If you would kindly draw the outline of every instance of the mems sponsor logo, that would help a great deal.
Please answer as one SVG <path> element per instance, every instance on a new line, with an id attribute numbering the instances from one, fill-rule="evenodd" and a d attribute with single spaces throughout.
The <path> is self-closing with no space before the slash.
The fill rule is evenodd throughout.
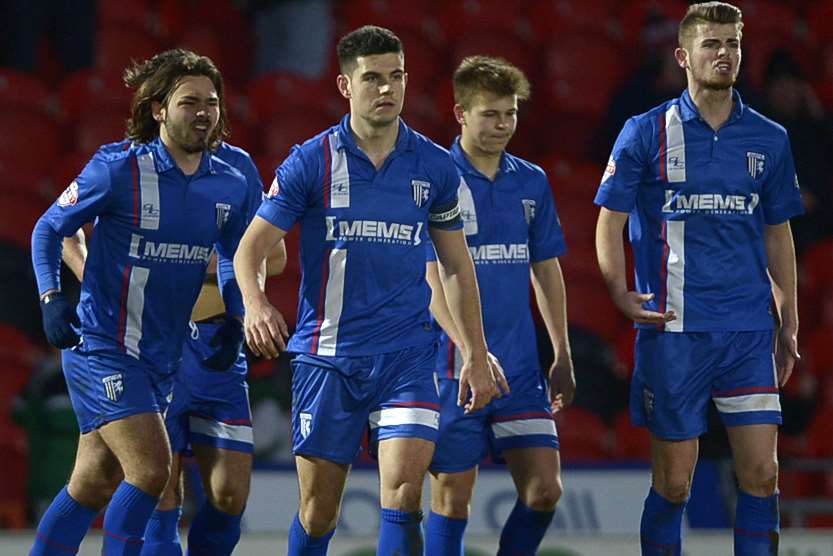
<path id="1" fill-rule="evenodd" d="M 421 235 L 424 223 L 419 222 L 415 225 L 401 223 L 371 220 L 340 220 L 333 216 L 325 217 L 327 241 L 364 241 L 408 245 L 419 245 L 422 241 Z"/>
<path id="2" fill-rule="evenodd" d="M 752 193 L 748 196 L 740 195 L 724 195 L 715 193 L 681 194 L 672 190 L 665 190 L 665 201 L 661 211 L 665 213 L 697 213 L 720 214 L 752 214 L 759 203 L 759 197 L 758 193 Z"/>
<path id="3" fill-rule="evenodd" d="M 471 254 L 475 264 L 502 264 L 525 263 L 529 261 L 529 254 L 528 245 L 524 243 L 522 244 L 487 244 L 468 248 Z"/>
<path id="4" fill-rule="evenodd" d="M 146 261 L 191 264 L 208 264 L 212 253 L 212 247 L 179 243 L 156 242 L 148 240 L 137 234 L 132 234 L 128 256 Z"/>

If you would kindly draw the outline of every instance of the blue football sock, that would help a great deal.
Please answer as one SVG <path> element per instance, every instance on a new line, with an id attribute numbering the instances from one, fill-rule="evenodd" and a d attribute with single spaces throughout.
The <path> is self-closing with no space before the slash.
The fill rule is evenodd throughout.
<path id="1" fill-rule="evenodd" d="M 152 496 L 123 480 L 115 492 L 105 513 L 103 528 L 103 541 L 102 556 L 139 556 L 142 550 L 143 536 L 149 520 L 158 502 L 158 497 Z"/>
<path id="2" fill-rule="evenodd" d="M 685 503 L 675 504 L 663 497 L 652 488 L 651 488 L 644 504 L 640 529 L 642 553 L 643 556 L 677 556 L 681 555 L 682 537 L 682 519 Z"/>
<path id="3" fill-rule="evenodd" d="M 537 511 L 525 505 L 519 498 L 502 529 L 497 556 L 534 556 L 554 516 L 555 511 Z"/>
<path id="4" fill-rule="evenodd" d="M 45 556 L 75 554 L 98 511 L 81 505 L 69 495 L 65 486 L 55 497 L 47 510 L 42 517 L 38 526 L 34 543 L 29 556 Z"/>
<path id="5" fill-rule="evenodd" d="M 313 537 L 308 535 L 300 521 L 299 516 L 296 514 L 289 532 L 287 556 L 326 556 L 328 545 L 336 530 L 331 531 L 324 535 L 319 537 Z"/>
<path id="6" fill-rule="evenodd" d="M 207 499 L 198 510 L 191 525 L 188 536 L 188 556 L 229 556 L 233 551 L 240 538 L 242 514 L 234 515 L 227 514 L 216 509 Z"/>
<path id="7" fill-rule="evenodd" d="M 425 553 L 434 556 L 463 556 L 463 536 L 468 520 L 445 517 L 432 511 L 429 514 L 426 525 L 425 542 Z"/>
<path id="8" fill-rule="evenodd" d="M 735 556 L 768 556 L 778 553 L 779 535 L 780 530 L 779 499 L 778 493 L 763 498 L 751 495 L 739 489 L 738 493 L 734 534 Z"/>
<path id="9" fill-rule="evenodd" d="M 423 556 L 423 543 L 421 523 L 423 515 L 421 511 L 413 512 L 406 512 L 398 510 L 381 508 L 381 514 L 379 538 L 377 549 L 377 556 Z"/>
<path id="10" fill-rule="evenodd" d="M 156 510 L 152 514 L 146 528 L 141 556 L 182 556 L 182 551 L 178 525 L 182 512 L 182 507 L 164 511 Z"/>

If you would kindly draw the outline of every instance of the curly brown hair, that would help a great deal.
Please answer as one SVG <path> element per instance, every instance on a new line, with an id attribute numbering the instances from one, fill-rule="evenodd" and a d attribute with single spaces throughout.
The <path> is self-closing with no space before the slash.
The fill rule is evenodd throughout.
<path id="1" fill-rule="evenodd" d="M 229 133 L 227 115 L 224 102 L 224 86 L 221 74 L 213 61 L 209 58 L 184 49 L 172 49 L 158 54 L 147 60 L 135 62 L 123 72 L 123 81 L 127 87 L 135 90 L 131 103 L 131 116 L 127 122 L 127 138 L 140 143 L 146 143 L 156 138 L 159 134 L 159 123 L 153 118 L 152 103 L 158 102 L 165 106 L 182 79 L 187 76 L 205 76 L 211 80 L 219 98 L 219 120 L 207 142 L 209 149 L 214 150 Z"/>

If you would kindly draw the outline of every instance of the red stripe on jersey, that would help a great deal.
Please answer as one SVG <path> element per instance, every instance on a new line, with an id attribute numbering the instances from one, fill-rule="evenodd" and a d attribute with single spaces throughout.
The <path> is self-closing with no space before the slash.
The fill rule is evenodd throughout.
<path id="1" fill-rule="evenodd" d="M 744 395 L 755 394 L 776 394 L 779 392 L 778 388 L 773 386 L 774 387 L 746 387 L 723 391 L 712 391 L 712 397 L 722 398 L 726 398 Z"/>
<path id="2" fill-rule="evenodd" d="M 547 412 L 528 412 L 515 414 L 513 415 L 497 416 L 491 419 L 492 422 L 504 422 L 534 419 L 554 419 L 552 414 Z"/>
<path id="3" fill-rule="evenodd" d="M 669 252 L 669 248 L 667 240 L 667 222 L 663 220 L 661 228 L 661 236 L 663 244 L 663 248 L 661 262 L 659 271 L 659 285 L 658 308 L 658 312 L 665 313 L 666 309 L 667 295 L 667 269 Z M 658 327 L 660 330 L 664 329 L 664 324 L 659 324 Z"/>
<path id="4" fill-rule="evenodd" d="M 325 134 L 322 139 L 322 143 L 324 159 L 323 195 L 323 204 L 324 208 L 328 208 L 330 203 L 331 171 L 332 161 L 331 163 L 330 144 L 329 146 L 330 136 Z"/>
<path id="5" fill-rule="evenodd" d="M 319 300 L 316 309 L 317 316 L 316 323 L 313 333 L 311 348 L 311 353 L 317 353 L 320 331 L 324 318 L 324 311 L 325 297 L 329 271 L 329 261 L 331 250 L 327 249 L 324 254 L 324 259 L 322 267 L 322 281 L 320 289 Z"/>
<path id="6" fill-rule="evenodd" d="M 119 326 L 117 339 L 120 346 L 123 351 L 126 351 L 124 340 L 126 330 L 127 308 L 127 300 L 129 291 L 130 279 L 132 268 L 130 265 L 125 265 L 122 281 L 122 289 L 120 299 Z"/>
<path id="7" fill-rule="evenodd" d="M 659 118 L 660 141 L 659 158 L 659 174 L 662 181 L 667 181 L 666 170 L 666 140 L 665 117 L 665 113 L 660 113 Z"/>
<path id="8" fill-rule="evenodd" d="M 447 378 L 454 378 L 455 364 L 455 346 L 449 337 L 448 339 L 448 343 L 447 366 Z"/>
<path id="9" fill-rule="evenodd" d="M 139 225 L 139 174 L 138 161 L 136 156 L 134 156 L 132 165 L 133 185 L 134 207 L 133 214 L 134 218 L 133 218 L 135 227 Z"/>
<path id="10" fill-rule="evenodd" d="M 436 403 L 426 402 L 421 402 L 416 401 L 412 402 L 394 402 L 384 403 L 383 407 L 387 408 L 394 407 L 410 407 L 423 408 L 438 411 L 440 410 L 440 406 Z"/>

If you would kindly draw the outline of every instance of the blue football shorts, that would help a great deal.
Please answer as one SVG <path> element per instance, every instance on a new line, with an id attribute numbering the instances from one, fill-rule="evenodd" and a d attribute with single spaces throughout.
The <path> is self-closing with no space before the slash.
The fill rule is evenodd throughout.
<path id="1" fill-rule="evenodd" d="M 439 438 L 430 469 L 435 472 L 454 473 L 465 471 L 476 466 L 487 454 L 491 454 L 494 461 L 504 462 L 503 452 L 510 449 L 544 447 L 559 449 L 559 443 L 554 419 L 552 414 L 547 383 L 543 374 L 539 372 L 530 372 L 508 377 L 511 392 L 492 401 L 484 408 L 466 415 L 463 407 L 457 406 L 459 380 L 452 378 L 439 379 L 441 407 Z"/>
<path id="2" fill-rule="evenodd" d="M 300 354 L 293 360 L 292 394 L 292 437 L 294 454 L 318 457 L 338 463 L 350 464 L 358 454 L 365 429 L 369 427 L 371 450 L 381 441 L 394 437 L 421 438 L 435 443 L 439 424 L 439 405 L 437 385 L 434 376 L 436 345 L 432 344 L 374 356 L 346 357 L 334 357 Z"/>
<path id="3" fill-rule="evenodd" d="M 160 373 L 147 362 L 115 350 L 85 351 L 82 343 L 74 348 L 62 350 L 62 366 L 71 401 L 81 433 L 87 433 L 95 430 L 107 423 L 142 413 L 164 413 L 168 403 L 172 385 L 172 373 Z"/>
<path id="4" fill-rule="evenodd" d="M 253 435 L 246 377 L 247 365 L 245 354 L 242 350 L 232 368 L 221 372 L 205 368 L 201 362 L 218 348 L 207 345 L 219 327 L 220 323 L 190 323 L 191 329 L 183 347 L 182 363 L 174 378 L 172 399 L 167 411 L 165 421 L 173 452 L 189 453 L 192 445 L 198 444 L 247 453 L 253 453 Z"/>
<path id="5" fill-rule="evenodd" d="M 647 427 L 659 439 L 674 440 L 696 438 L 707 430 L 708 402 L 712 399 L 726 427 L 759 424 L 782 424 L 781 411 L 773 354 L 773 331 L 672 333 L 640 329 L 637 336 L 635 354 L 636 360 L 630 395 L 630 414 L 634 424 Z"/>

